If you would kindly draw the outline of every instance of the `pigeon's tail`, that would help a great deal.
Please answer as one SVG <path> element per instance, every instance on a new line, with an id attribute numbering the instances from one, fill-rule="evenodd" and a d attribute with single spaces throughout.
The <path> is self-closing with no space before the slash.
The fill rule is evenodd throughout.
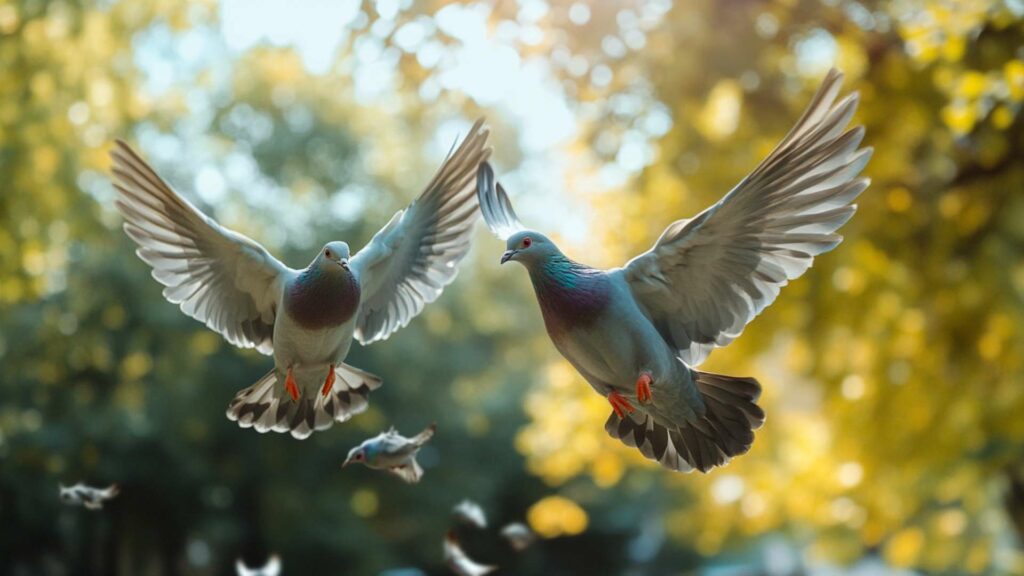
<path id="1" fill-rule="evenodd" d="M 706 406 L 706 412 L 694 422 L 683 421 L 672 427 L 660 424 L 650 415 L 640 414 L 635 421 L 631 416 L 621 420 L 614 411 L 605 426 L 607 433 L 630 446 L 637 447 L 646 457 L 674 470 L 686 472 L 696 469 L 705 473 L 715 467 L 726 464 L 732 457 L 746 453 L 754 442 L 754 432 L 764 423 L 765 413 L 756 403 L 761 391 L 760 384 L 753 378 L 732 377 L 693 370 L 697 387 Z"/>
<path id="2" fill-rule="evenodd" d="M 229 419 L 238 422 L 242 428 L 252 427 L 260 434 L 268 431 L 289 432 L 297 439 L 307 438 L 315 431 L 324 430 L 331 427 L 334 422 L 343 422 L 367 409 L 369 393 L 381 386 L 381 380 L 376 376 L 345 364 L 338 364 L 335 370 L 335 383 L 326 395 L 322 394 L 319 386 L 310 390 L 299 386 L 300 396 L 295 401 L 286 390 L 285 378 L 275 370 L 271 370 L 253 385 L 238 392 L 229 405 L 226 414 Z"/>
<path id="3" fill-rule="evenodd" d="M 418 446 L 422 446 L 431 439 L 435 432 L 437 427 L 435 423 L 437 422 L 433 423 L 417 435 L 410 440 Z"/>

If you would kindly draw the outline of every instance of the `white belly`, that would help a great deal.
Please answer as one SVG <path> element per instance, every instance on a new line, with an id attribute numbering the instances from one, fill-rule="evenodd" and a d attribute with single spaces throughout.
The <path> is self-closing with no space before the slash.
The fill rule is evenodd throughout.
<path id="1" fill-rule="evenodd" d="M 274 332 L 274 355 L 276 366 L 284 371 L 289 367 L 319 367 L 342 362 L 345 358 L 351 345 L 354 330 L 355 318 L 340 327 L 311 330 L 300 327 L 285 314 L 281 314 L 276 321 Z"/>

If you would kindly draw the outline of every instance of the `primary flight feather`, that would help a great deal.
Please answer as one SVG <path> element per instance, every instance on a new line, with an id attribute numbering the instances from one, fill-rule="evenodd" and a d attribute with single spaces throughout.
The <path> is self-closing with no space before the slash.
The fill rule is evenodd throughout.
<path id="1" fill-rule="evenodd" d="M 855 93 L 836 103 L 843 75 L 832 70 L 795 126 L 761 164 L 718 202 L 695 217 L 670 224 L 652 248 L 618 269 L 598 270 L 567 258 L 545 235 L 523 228 L 489 165 L 482 163 L 478 176 L 478 196 L 485 222 L 508 246 L 500 262 L 518 261 L 528 269 L 549 335 L 558 350 L 599 393 L 607 397 L 613 409 L 605 427 L 609 434 L 672 470 L 705 472 L 748 450 L 765 418 L 757 402 L 761 391 L 758 381 L 702 372 L 695 369 L 715 347 L 724 346 L 739 336 L 746 325 L 776 298 L 782 286 L 806 272 L 816 255 L 832 250 L 842 239 L 835 232 L 856 210 L 851 203 L 868 185 L 868 179 L 858 176 L 870 157 L 871 148 L 860 148 L 864 128 L 846 129 L 859 101 Z"/>
<path id="2" fill-rule="evenodd" d="M 348 244 L 337 240 L 324 246 L 304 270 L 286 267 L 254 240 L 223 227 L 176 192 L 127 144 L 118 140 L 112 154 L 116 206 L 125 219 L 124 230 L 138 245 L 137 255 L 151 267 L 153 277 L 164 286 L 164 297 L 238 347 L 255 349 L 274 358 L 274 368 L 253 385 L 239 392 L 228 408 L 227 417 L 262 433 L 273 429 L 302 439 L 366 409 L 369 392 L 382 384 L 378 377 L 343 363 L 354 338 L 364 345 L 382 340 L 406 324 L 439 295 L 457 274 L 458 266 L 469 249 L 469 238 L 479 211 L 472 186 L 477 167 L 489 157 L 488 130 L 477 121 L 459 147 L 452 152 L 419 197 L 393 217 L 360 252 L 351 257 Z"/>

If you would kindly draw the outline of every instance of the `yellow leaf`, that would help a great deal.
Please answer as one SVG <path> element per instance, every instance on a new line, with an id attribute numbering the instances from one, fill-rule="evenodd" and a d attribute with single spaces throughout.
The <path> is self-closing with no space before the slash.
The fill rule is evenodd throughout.
<path id="1" fill-rule="evenodd" d="M 549 538 L 565 535 L 570 536 L 582 533 L 588 525 L 588 517 L 585 511 L 573 501 L 561 496 L 550 496 L 542 499 L 530 507 L 527 513 L 527 520 L 533 530 L 542 537 Z"/>

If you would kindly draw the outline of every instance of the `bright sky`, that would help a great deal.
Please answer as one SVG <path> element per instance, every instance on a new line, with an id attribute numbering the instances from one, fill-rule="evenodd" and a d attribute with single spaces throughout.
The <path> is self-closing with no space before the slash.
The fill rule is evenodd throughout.
<path id="1" fill-rule="evenodd" d="M 449 5 L 432 17 L 417 19 L 395 31 L 395 42 L 405 51 L 416 54 L 422 63 L 435 63 L 439 72 L 420 88 L 426 101 L 434 100 L 442 90 L 464 93 L 484 107 L 494 110 L 518 127 L 524 161 L 519 170 L 500 176 L 516 197 L 521 216 L 537 228 L 556 229 L 571 241 L 582 241 L 586 231 L 584 210 L 569 203 L 558 187 L 564 181 L 563 174 L 571 168 L 570 159 L 560 150 L 575 134 L 577 123 L 545 57 L 523 61 L 507 40 L 488 34 L 487 19 L 491 8 L 483 4 Z M 299 2 L 287 0 L 221 0 L 221 34 L 229 50 L 237 54 L 261 43 L 293 47 L 301 57 L 306 68 L 313 74 L 329 74 L 337 52 L 352 28 L 366 25 L 357 0 L 314 0 Z M 353 77 L 356 93 L 367 102 L 388 96 L 395 68 L 382 60 L 382 52 L 373 40 L 355 45 L 356 65 Z M 513 32 L 528 35 L 541 33 L 529 20 L 542 17 L 548 5 L 540 0 L 521 1 L 520 26 Z M 409 0 L 377 0 L 377 8 L 383 19 L 375 33 L 388 34 L 394 29 L 386 24 L 410 4 Z M 428 38 L 436 26 L 461 42 L 441 63 L 442 46 Z M 441 157 L 454 140 L 456 127 L 452 126 L 449 134 L 438 134 L 431 156 Z M 516 190 L 530 190 L 529 194 L 516 194 Z"/>

